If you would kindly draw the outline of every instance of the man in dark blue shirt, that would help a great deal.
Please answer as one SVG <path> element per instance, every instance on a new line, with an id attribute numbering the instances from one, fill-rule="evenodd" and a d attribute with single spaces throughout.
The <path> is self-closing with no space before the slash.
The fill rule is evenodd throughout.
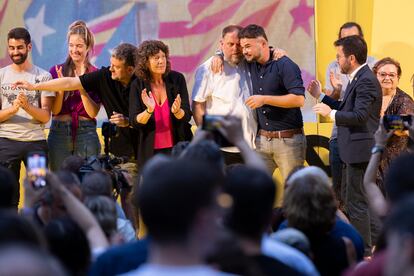
<path id="1" fill-rule="evenodd" d="M 256 149 L 264 159 L 270 172 L 273 173 L 275 168 L 279 167 L 284 180 L 293 168 L 304 164 L 306 145 L 306 139 L 303 132 L 303 121 L 300 108 L 304 105 L 305 88 L 304 88 L 299 67 L 291 60 L 286 56 L 276 60 L 271 59 L 267 37 L 262 27 L 252 24 L 244 28 L 239 34 L 240 41 L 245 58 L 249 63 L 252 81 L 253 93 L 246 101 L 247 106 L 257 110 L 258 125 L 259 129 L 256 141 Z"/>

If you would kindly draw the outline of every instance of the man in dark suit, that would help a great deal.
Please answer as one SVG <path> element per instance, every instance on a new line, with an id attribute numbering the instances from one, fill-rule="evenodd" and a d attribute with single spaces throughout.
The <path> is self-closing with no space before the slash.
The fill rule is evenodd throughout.
<path id="1" fill-rule="evenodd" d="M 369 209 L 363 185 L 363 178 L 371 153 L 371 149 L 375 151 L 373 135 L 378 127 L 382 100 L 382 95 L 379 82 L 366 63 L 367 55 L 367 44 L 360 36 L 350 36 L 337 40 L 334 44 L 337 51 L 337 61 L 343 74 L 348 74 L 349 81 L 343 101 L 337 101 L 320 92 L 320 88 L 317 81 L 312 81 L 308 88 L 309 92 L 321 102 L 312 107 L 316 113 L 325 116 L 329 115 L 338 127 L 338 145 L 340 157 L 344 164 L 342 183 L 342 194 L 345 204 L 345 209 L 350 218 L 351 222 L 361 234 L 364 239 L 366 251 L 365 255 L 369 255 L 372 244 L 372 237 L 376 229 L 370 229 L 376 225 Z"/>

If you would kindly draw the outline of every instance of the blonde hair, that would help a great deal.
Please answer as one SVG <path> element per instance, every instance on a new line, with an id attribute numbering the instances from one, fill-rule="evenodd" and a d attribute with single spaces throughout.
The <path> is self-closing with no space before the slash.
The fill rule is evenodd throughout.
<path id="1" fill-rule="evenodd" d="M 90 71 L 88 70 L 92 65 L 90 61 L 91 55 L 93 51 L 95 40 L 93 34 L 87 26 L 85 22 L 81 20 L 77 20 L 70 24 L 67 34 L 67 39 L 68 43 L 71 35 L 79 35 L 84 41 L 87 48 L 87 52 L 86 56 L 85 61 L 86 72 Z M 69 54 L 63 66 L 63 72 L 64 76 L 68 76 L 73 77 L 74 75 L 74 64 Z"/>

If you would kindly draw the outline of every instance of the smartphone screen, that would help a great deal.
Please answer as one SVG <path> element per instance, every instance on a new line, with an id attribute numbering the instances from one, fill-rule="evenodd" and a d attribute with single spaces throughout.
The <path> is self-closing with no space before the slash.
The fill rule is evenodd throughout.
<path id="1" fill-rule="evenodd" d="M 383 119 L 383 123 L 386 130 L 405 130 L 407 129 L 404 124 L 404 121 L 409 122 L 407 123 L 411 124 L 411 115 L 384 115 Z"/>
<path id="2" fill-rule="evenodd" d="M 203 116 L 203 118 L 202 129 L 205 130 L 210 131 L 214 131 L 221 126 L 221 124 L 219 120 L 224 118 L 223 116 L 217 115 L 207 115 L 207 114 Z"/>
<path id="3" fill-rule="evenodd" d="M 213 138 L 216 144 L 221 147 L 230 147 L 234 146 L 232 143 L 227 140 L 227 138 L 222 135 L 218 129 L 219 128 L 221 127 L 221 122 L 219 121 L 224 119 L 224 116 L 220 115 L 210 115 L 204 114 L 203 119 L 202 129 L 210 132 L 213 134 Z"/>
<path id="4" fill-rule="evenodd" d="M 33 188 L 38 189 L 42 188 L 46 186 L 46 178 L 45 180 L 47 167 L 46 157 L 44 153 L 38 152 L 40 153 L 32 153 L 28 155 L 27 162 L 27 173 L 28 179 Z"/>

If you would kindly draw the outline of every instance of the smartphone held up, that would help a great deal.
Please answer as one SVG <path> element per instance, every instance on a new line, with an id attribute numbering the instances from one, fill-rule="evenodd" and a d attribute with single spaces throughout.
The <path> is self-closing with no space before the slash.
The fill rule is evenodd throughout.
<path id="1" fill-rule="evenodd" d="M 410 126 L 412 122 L 412 115 L 389 115 L 385 114 L 383 118 L 383 122 L 384 126 L 387 131 L 394 130 L 407 130 L 407 128 L 404 122 L 407 122 Z"/>
<path id="2" fill-rule="evenodd" d="M 213 136 L 215 143 L 221 147 L 228 147 L 235 146 L 230 142 L 229 142 L 227 138 L 223 136 L 219 130 L 219 129 L 222 125 L 221 122 L 225 117 L 221 115 L 207 115 L 207 114 L 203 116 L 203 118 L 202 129 L 210 132 Z"/>
<path id="3" fill-rule="evenodd" d="M 47 163 L 46 156 L 44 152 L 33 152 L 28 155 L 27 160 L 27 175 L 29 183 L 31 184 L 34 189 L 40 189 L 46 186 L 47 183 L 46 180 Z"/>

